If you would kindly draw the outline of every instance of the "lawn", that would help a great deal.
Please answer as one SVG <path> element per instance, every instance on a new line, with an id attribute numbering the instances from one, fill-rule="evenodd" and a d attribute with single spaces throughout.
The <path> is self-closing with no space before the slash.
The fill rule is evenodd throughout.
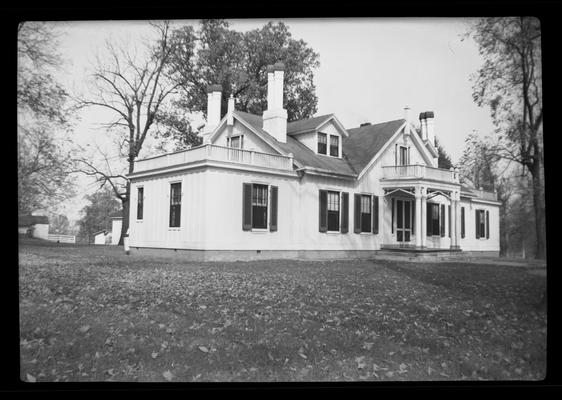
<path id="1" fill-rule="evenodd" d="M 21 378 L 26 381 L 283 381 L 522 380 L 544 379 L 546 372 L 546 309 L 538 305 L 546 285 L 546 277 L 534 268 L 452 263 L 430 264 L 383 261 L 268 261 L 221 263 L 193 263 L 123 254 L 122 247 L 53 244 L 19 241 Z"/>

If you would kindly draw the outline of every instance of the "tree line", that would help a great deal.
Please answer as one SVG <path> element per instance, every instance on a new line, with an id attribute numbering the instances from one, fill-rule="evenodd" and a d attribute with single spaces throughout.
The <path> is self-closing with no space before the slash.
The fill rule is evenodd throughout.
<path id="1" fill-rule="evenodd" d="M 289 121 L 312 117 L 317 109 L 316 89 L 313 80 L 314 72 L 319 66 L 319 56 L 305 41 L 294 39 L 285 23 L 268 23 L 259 28 L 244 32 L 234 31 L 226 20 L 202 20 L 196 26 L 173 24 L 167 21 L 151 22 L 152 38 L 134 46 L 110 40 L 106 43 L 104 54 L 94 61 L 86 94 L 71 94 L 53 78 L 52 71 L 60 67 L 62 60 L 56 50 L 59 33 L 45 23 L 25 22 L 18 29 L 18 210 L 20 214 L 59 203 L 73 196 L 72 175 L 78 173 L 92 177 L 102 194 L 90 196 L 81 225 L 83 235 L 109 227 L 109 219 L 103 220 L 102 202 L 108 202 L 107 193 L 114 197 L 110 208 L 119 205 L 124 215 L 122 235 L 127 232 L 130 189 L 126 174 L 134 172 L 135 161 L 155 148 L 177 150 L 200 144 L 197 114 L 206 109 L 206 87 L 211 84 L 219 84 L 223 87 L 222 112 L 226 112 L 226 103 L 230 94 L 237 99 L 237 109 L 259 115 L 266 107 L 267 89 L 266 67 L 281 60 L 286 67 L 284 103 Z M 460 164 L 463 183 L 478 188 L 495 189 L 502 203 L 500 228 L 502 253 L 506 254 L 529 239 L 530 231 L 521 229 L 521 220 L 533 224 L 533 255 L 544 258 L 546 253 L 542 132 L 542 100 L 540 26 L 535 18 L 481 18 L 472 22 L 466 35 L 476 42 L 484 63 L 472 78 L 475 103 L 489 109 L 497 130 L 485 138 L 469 134 Z M 80 109 L 105 109 L 113 118 L 103 122 L 104 129 L 115 139 L 115 150 L 119 163 L 111 162 L 115 157 L 97 148 L 98 161 L 83 148 L 67 143 L 53 132 L 71 132 L 74 117 Z M 439 167 L 450 168 L 454 163 L 439 143 Z"/>

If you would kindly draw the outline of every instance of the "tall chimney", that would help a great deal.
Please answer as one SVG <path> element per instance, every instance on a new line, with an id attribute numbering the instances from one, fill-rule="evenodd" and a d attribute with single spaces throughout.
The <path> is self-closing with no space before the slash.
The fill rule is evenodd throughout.
<path id="1" fill-rule="evenodd" d="M 432 111 L 428 111 L 425 113 L 427 129 L 426 127 L 427 133 L 427 138 L 430 143 L 434 146 L 435 146 L 434 122 L 434 112 Z"/>
<path id="2" fill-rule="evenodd" d="M 268 88 L 267 101 L 268 99 L 267 109 L 263 113 L 263 129 L 280 142 L 286 143 L 287 121 L 287 112 L 283 107 L 283 90 L 284 68 L 284 64 L 280 63 L 277 63 L 272 66 L 268 66 Z"/>
<path id="3" fill-rule="evenodd" d="M 426 118 L 426 114 L 425 112 L 421 112 L 419 116 L 421 133 L 421 137 L 423 141 L 426 141 L 427 139 L 427 129 Z"/>
<path id="4" fill-rule="evenodd" d="M 227 125 L 233 125 L 233 114 L 235 107 L 235 100 L 231 94 L 228 100 L 227 115 Z"/>
<path id="5" fill-rule="evenodd" d="M 406 125 L 405 128 L 404 133 L 408 135 L 411 133 L 410 123 L 410 110 L 409 106 L 406 106 L 404 109 L 404 117 L 406 121 Z"/>
<path id="6" fill-rule="evenodd" d="M 207 120 L 205 130 L 209 132 L 215 129 L 218 125 L 220 121 L 221 107 L 222 87 L 216 84 L 214 85 L 209 85 L 207 89 L 208 96 L 207 109 Z"/>

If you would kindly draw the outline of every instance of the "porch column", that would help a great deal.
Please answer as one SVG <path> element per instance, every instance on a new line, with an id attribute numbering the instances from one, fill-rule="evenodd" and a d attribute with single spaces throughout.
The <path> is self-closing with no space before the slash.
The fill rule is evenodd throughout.
<path id="1" fill-rule="evenodd" d="M 422 215 L 422 198 L 421 187 L 415 187 L 415 244 L 418 248 L 422 246 L 422 232 L 423 232 L 421 224 L 423 219 L 421 213 Z"/>
<path id="2" fill-rule="evenodd" d="M 427 229 L 426 225 L 427 217 L 426 218 L 427 210 L 427 191 L 425 187 L 420 187 L 421 201 L 421 211 L 419 214 L 421 219 L 421 223 L 419 225 L 421 229 L 420 240 L 421 238 L 421 247 L 426 247 L 426 235 Z"/>
<path id="3" fill-rule="evenodd" d="M 454 210 L 454 221 L 455 223 L 452 237 L 453 241 L 452 244 L 454 249 L 460 249 L 460 224 L 461 226 L 460 217 L 460 193 L 456 191 L 453 192 L 454 197 L 451 197 L 454 199 L 453 202 L 452 210 Z"/>

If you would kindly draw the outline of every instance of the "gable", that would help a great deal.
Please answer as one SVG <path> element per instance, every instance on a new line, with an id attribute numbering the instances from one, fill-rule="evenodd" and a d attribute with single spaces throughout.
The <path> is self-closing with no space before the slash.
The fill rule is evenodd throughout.
<path id="1" fill-rule="evenodd" d="M 252 150 L 267 153 L 278 153 L 274 148 L 267 143 L 250 129 L 249 129 L 237 119 L 235 117 L 234 120 L 233 125 L 222 124 L 219 129 L 211 139 L 212 144 L 220 146 L 227 146 L 227 137 L 230 137 L 243 135 L 243 150 Z"/>

